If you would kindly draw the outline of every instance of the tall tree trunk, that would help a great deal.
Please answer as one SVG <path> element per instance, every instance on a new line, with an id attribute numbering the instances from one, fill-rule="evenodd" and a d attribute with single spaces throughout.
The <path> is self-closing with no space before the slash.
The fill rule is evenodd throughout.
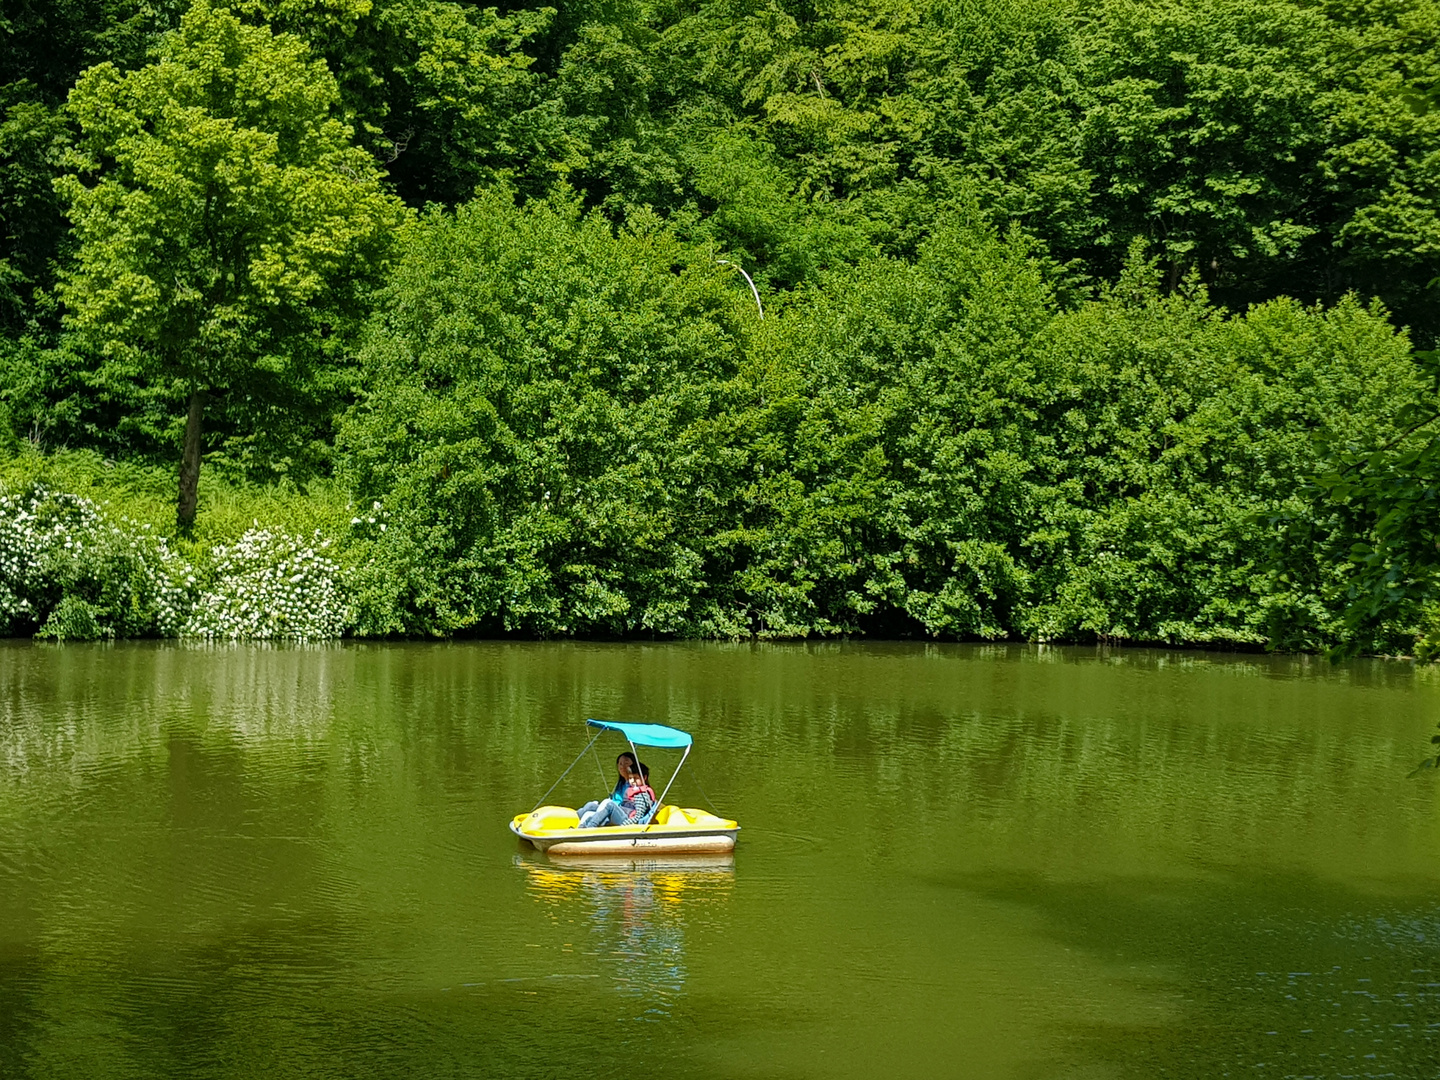
<path id="1" fill-rule="evenodd" d="M 179 487 L 177 520 L 180 531 L 188 533 L 193 527 L 198 505 L 198 482 L 201 460 L 201 436 L 203 413 L 206 394 L 205 389 L 193 389 L 190 395 L 179 478 Z"/>

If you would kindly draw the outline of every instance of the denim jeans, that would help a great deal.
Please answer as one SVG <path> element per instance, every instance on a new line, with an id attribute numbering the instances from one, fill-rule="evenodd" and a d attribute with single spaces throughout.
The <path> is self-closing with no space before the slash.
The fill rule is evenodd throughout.
<path id="1" fill-rule="evenodd" d="M 597 808 L 582 817 L 579 824 L 579 828 L 589 828 L 628 824 L 629 820 L 628 811 L 611 799 L 606 799 L 599 803 Z"/>

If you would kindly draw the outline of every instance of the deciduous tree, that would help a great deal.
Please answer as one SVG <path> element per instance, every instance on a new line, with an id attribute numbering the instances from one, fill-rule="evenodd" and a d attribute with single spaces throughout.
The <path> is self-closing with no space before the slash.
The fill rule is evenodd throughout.
<path id="1" fill-rule="evenodd" d="M 300 379 L 327 355 L 323 339 L 352 316 L 365 285 L 383 269 L 385 252 L 401 213 L 370 156 L 353 146 L 351 129 L 336 115 L 339 97 L 334 79 L 298 38 L 243 24 L 228 12 L 199 0 L 161 43 L 155 62 L 125 74 L 108 62 L 85 71 L 70 96 L 68 110 L 80 132 L 70 171 L 56 182 L 74 226 L 78 258 L 60 285 L 69 329 L 98 346 L 111 367 L 166 388 L 186 410 L 178 499 L 178 523 L 187 529 L 195 518 L 206 399 L 221 390 L 242 393 L 257 379 Z"/>

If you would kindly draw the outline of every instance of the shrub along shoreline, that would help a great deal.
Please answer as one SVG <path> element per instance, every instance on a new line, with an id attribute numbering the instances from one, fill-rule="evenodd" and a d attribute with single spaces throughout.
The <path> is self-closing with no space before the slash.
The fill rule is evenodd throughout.
<path id="1" fill-rule="evenodd" d="M 204 473 L 196 533 L 168 541 L 174 473 L 152 462 L 105 463 L 96 454 L 16 452 L 3 464 L 6 632 L 69 637 L 141 634 L 247 638 L 442 637 L 456 634 L 775 639 L 840 636 L 1136 642 L 1211 647 L 1412 652 L 1430 613 L 1413 605 L 1360 632 L 1343 621 L 1356 570 L 1348 555 L 1359 526 L 1313 484 L 1334 449 L 1405 439 L 1401 410 L 1428 393 L 1407 341 L 1379 307 L 1347 299 L 1327 308 L 1276 299 L 1235 315 L 1215 306 L 1195 281 L 1170 292 L 1138 251 L 1117 284 L 1090 300 L 1062 300 L 1028 241 L 957 222 L 923 243 L 915 261 L 877 259 L 827 275 L 762 318 L 704 250 L 660 228 L 619 230 L 563 201 L 516 206 L 498 195 L 427 217 L 409 231 L 356 358 L 358 392 L 338 421 L 329 477 L 255 484 L 237 470 Z M 57 531 L 37 547 L 16 524 L 19 508 Z M 152 579 L 180 590 L 169 614 Z"/>
<path id="2" fill-rule="evenodd" d="M 0 473 L 0 635 L 29 634 L 51 640 L 92 640 L 135 637 L 314 641 L 341 637 L 355 621 L 347 590 L 348 570 L 330 556 L 333 541 L 316 528 L 304 537 L 280 527 L 263 527 L 256 517 L 236 535 L 239 508 L 273 512 L 279 505 L 295 511 L 311 501 L 295 492 L 231 492 L 230 514 L 214 514 L 201 536 L 178 540 L 165 536 L 154 521 L 156 506 L 133 481 L 156 482 L 153 470 L 120 469 L 90 453 L 65 453 L 46 458 L 34 453 L 5 461 Z M 51 486 L 68 481 L 91 497 Z"/>

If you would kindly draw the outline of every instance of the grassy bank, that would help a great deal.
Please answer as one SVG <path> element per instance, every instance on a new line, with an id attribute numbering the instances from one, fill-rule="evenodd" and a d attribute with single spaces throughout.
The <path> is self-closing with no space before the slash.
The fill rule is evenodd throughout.
<path id="1" fill-rule="evenodd" d="M 200 481 L 200 509 L 192 534 L 178 537 L 175 526 L 176 472 L 174 467 L 142 462 L 109 460 L 90 450 L 63 450 L 48 454 L 24 449 L 19 453 L 0 456 L 0 494 L 16 494 L 37 483 L 93 501 L 115 520 L 127 519 L 167 537 L 174 548 L 198 559 L 217 545 L 233 543 L 257 523 L 306 536 L 318 529 L 337 540 L 348 533 L 353 510 L 347 494 L 330 480 L 315 480 L 301 487 L 290 483 L 264 485 L 233 478 L 216 469 L 203 470 Z"/>

